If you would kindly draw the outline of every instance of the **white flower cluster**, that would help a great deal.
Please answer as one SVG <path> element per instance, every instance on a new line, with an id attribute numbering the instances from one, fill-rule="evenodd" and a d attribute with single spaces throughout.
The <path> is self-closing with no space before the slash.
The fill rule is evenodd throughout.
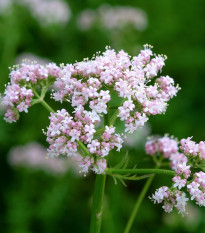
<path id="1" fill-rule="evenodd" d="M 97 10 L 88 9 L 84 10 L 79 14 L 78 19 L 78 25 L 80 29 L 84 30 L 88 30 L 94 26 L 96 24 L 100 25 L 104 28 L 108 29 L 109 30 L 113 30 L 125 28 L 127 25 L 131 25 L 137 30 L 141 31 L 146 29 L 147 25 L 147 16 L 145 12 L 143 10 L 129 6 L 111 6 L 107 4 L 105 4 L 96 9 Z"/>
<path id="2" fill-rule="evenodd" d="M 16 4 L 20 5 L 29 9 L 33 17 L 43 26 L 47 26 L 53 24 L 63 25 L 67 23 L 70 20 L 71 16 L 71 11 L 69 6 L 65 1 L 61 0 L 0 0 L 0 14 L 6 14 L 11 7 L 15 4 Z"/>

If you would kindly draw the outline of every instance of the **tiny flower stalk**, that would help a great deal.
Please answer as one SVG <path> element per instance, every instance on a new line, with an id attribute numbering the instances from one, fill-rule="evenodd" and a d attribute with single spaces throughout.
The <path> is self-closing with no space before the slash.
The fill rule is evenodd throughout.
<path id="1" fill-rule="evenodd" d="M 50 112 L 54 113 L 55 111 L 49 106 L 51 105 L 48 105 L 46 101 L 44 99 L 40 99 L 40 103 Z"/>
<path id="2" fill-rule="evenodd" d="M 111 117 L 110 121 L 110 125 L 114 125 L 115 122 L 118 116 L 119 112 L 119 108 L 116 108 L 116 109 Z M 121 106 L 125 101 L 125 99 L 123 99 L 120 104 Z"/>
<path id="3" fill-rule="evenodd" d="M 34 94 L 34 95 L 37 99 L 36 98 L 36 103 L 40 103 L 50 112 L 55 113 L 55 112 L 51 107 L 51 106 L 47 104 L 48 103 L 44 100 L 45 94 L 45 93 L 47 89 L 46 87 L 46 90 L 45 91 L 45 88 L 42 89 L 41 96 L 39 96 L 39 95 L 36 91 L 36 90 L 32 88 L 32 90 Z"/>

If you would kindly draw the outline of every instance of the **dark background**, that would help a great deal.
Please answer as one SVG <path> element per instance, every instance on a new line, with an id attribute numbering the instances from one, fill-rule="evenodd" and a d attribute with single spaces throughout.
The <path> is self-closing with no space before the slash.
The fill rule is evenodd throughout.
<path id="1" fill-rule="evenodd" d="M 79 61 L 86 57 L 91 57 L 97 51 L 103 51 L 106 45 L 111 45 L 115 50 L 123 49 L 133 55 L 138 53 L 143 44 L 148 43 L 154 46 L 154 53 L 166 54 L 168 58 L 162 74 L 171 76 L 182 88 L 177 96 L 171 101 L 166 114 L 150 117 L 149 124 L 152 134 L 163 134 L 168 133 L 181 139 L 192 135 L 195 141 L 205 140 L 205 126 L 204 122 L 205 110 L 205 99 L 204 95 L 205 77 L 204 59 L 205 49 L 205 18 L 204 14 L 205 0 L 176 0 L 106 1 L 111 5 L 125 5 L 140 8 L 146 12 L 148 20 L 148 27 L 143 31 L 139 32 L 130 25 L 118 31 L 115 38 L 112 32 L 97 24 L 91 29 L 87 31 L 81 31 L 77 26 L 77 17 L 80 12 L 88 8 L 95 9 L 106 2 L 93 0 L 88 1 L 77 0 L 68 2 L 73 16 L 65 26 L 55 25 L 43 26 L 33 17 L 27 8 L 14 4 L 11 11 L 0 15 L 0 92 L 4 93 L 4 85 L 9 81 L 8 76 L 9 72 L 8 67 L 13 65 L 18 55 L 27 52 L 46 58 L 58 64 Z M 71 171 L 61 176 L 48 175 L 42 171 L 34 171 L 28 168 L 14 168 L 9 165 L 7 155 L 9 150 L 16 145 L 23 145 L 31 141 L 36 141 L 46 146 L 45 137 L 40 129 L 48 127 L 48 114 L 42 107 L 36 105 L 30 109 L 29 114 L 21 114 L 21 119 L 16 123 L 12 124 L 4 123 L 2 114 L 0 120 L 0 144 L 1 148 L 0 167 L 1 172 L 0 227 L 2 233 L 41 233 L 88 232 L 89 226 L 94 180 L 94 176 L 90 175 L 85 178 L 77 176 Z M 188 216 L 183 218 L 174 213 L 169 215 L 164 214 L 160 205 L 155 205 L 147 198 L 155 189 L 170 182 L 168 178 L 157 176 L 140 210 L 131 232 L 205 232 L 205 209 L 190 203 Z M 115 186 L 112 179 L 108 178 L 106 189 L 102 227 L 102 232 L 118 233 L 122 232 L 134 204 L 145 181 L 133 182 L 127 182 L 127 188 L 119 183 Z M 139 167 L 145 165 L 149 159 L 143 152 L 143 143 L 138 143 L 130 149 L 130 166 L 135 163 Z M 117 162 L 125 154 L 126 148 L 119 153 L 114 153 Z M 58 110 L 58 103 L 52 103 L 54 108 Z"/>

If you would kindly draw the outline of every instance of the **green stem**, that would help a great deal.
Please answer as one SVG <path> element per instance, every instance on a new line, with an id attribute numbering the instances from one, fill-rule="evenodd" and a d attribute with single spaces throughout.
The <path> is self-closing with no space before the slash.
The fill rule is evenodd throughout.
<path id="1" fill-rule="evenodd" d="M 170 170 L 160 169 L 118 169 L 112 168 L 108 168 L 105 170 L 106 174 L 112 175 L 113 174 L 158 174 L 169 175 L 174 176 L 175 174 L 175 172 Z"/>
<path id="2" fill-rule="evenodd" d="M 43 98 L 45 95 L 46 94 L 42 92 L 40 97 L 40 95 L 39 95 L 35 89 L 31 87 L 34 94 L 39 101 L 39 103 L 40 103 L 50 112 L 55 113 L 55 111 L 50 107 L 52 106 L 48 105 L 46 101 L 45 102 Z"/>
<path id="3" fill-rule="evenodd" d="M 100 135 L 105 131 L 105 127 L 103 127 L 97 130 L 96 131 L 95 136 Z"/>
<path id="4" fill-rule="evenodd" d="M 113 108 L 108 106 L 108 113 L 104 115 L 104 119 L 105 125 L 111 126 L 112 124 L 113 126 L 117 118 L 118 114 L 118 107 L 114 107 L 115 110 L 112 116 L 111 117 L 110 119 L 110 115 L 111 115 L 109 111 L 110 109 L 114 109 Z M 105 131 L 105 127 L 101 127 L 103 128 L 98 129 L 95 134 L 95 136 L 100 135 Z M 123 99 L 121 103 L 122 106 L 123 102 L 125 102 L 125 99 Z"/>
<path id="5" fill-rule="evenodd" d="M 49 106 L 45 100 L 44 102 L 44 99 L 39 95 L 35 89 L 31 87 L 34 94 L 38 100 L 38 103 L 40 103 L 50 112 L 55 113 L 55 112 L 50 105 Z"/>
<path id="6" fill-rule="evenodd" d="M 43 100 L 45 96 L 48 89 L 49 84 L 48 86 L 48 84 L 42 88 L 41 92 L 41 96 L 40 96 Z"/>
<path id="7" fill-rule="evenodd" d="M 93 203 L 91 219 L 90 232 L 91 233 L 100 233 L 102 217 L 103 201 L 106 178 L 106 175 L 96 175 L 95 187 L 94 190 Z"/>
<path id="8" fill-rule="evenodd" d="M 110 120 L 110 125 L 114 125 L 115 122 L 117 118 L 119 110 L 118 112 L 118 109 L 116 109 L 112 116 Z M 121 106 L 126 100 L 127 99 L 123 99 L 119 106 Z"/>
<path id="9" fill-rule="evenodd" d="M 137 214 L 141 204 L 142 203 L 145 196 L 155 176 L 156 175 L 152 176 L 146 181 L 146 182 L 141 192 L 139 197 L 136 202 L 134 208 L 132 212 L 125 228 L 124 233 L 129 233 L 132 226 L 135 218 Z M 155 175 L 156 174 L 176 175 L 175 174 L 173 171 L 167 170 L 158 169 L 161 165 L 163 158 L 162 156 L 157 162 L 155 168 L 156 169 L 138 169 L 141 170 L 151 170 L 155 171 Z M 164 172 L 161 172 L 162 171 Z"/>
<path id="10" fill-rule="evenodd" d="M 48 102 L 46 102 L 42 99 L 40 99 L 40 103 L 50 112 L 55 113 L 55 111 L 46 103 Z"/>
<path id="11" fill-rule="evenodd" d="M 32 90 L 37 99 L 38 99 L 39 103 L 40 103 L 50 112 L 55 113 L 55 112 L 49 104 L 45 101 L 40 96 L 35 90 L 35 89 L 32 88 Z M 81 141 L 77 141 L 78 144 L 80 148 L 84 153 L 80 153 L 82 157 L 84 157 L 88 155 L 89 155 L 89 153 L 86 147 Z"/>
<path id="12" fill-rule="evenodd" d="M 103 210 L 102 212 L 103 206 L 103 201 L 104 193 L 106 178 L 106 174 L 100 175 L 99 173 L 96 177 L 94 192 L 93 201 L 92 213 L 91 218 L 90 233 L 100 233 L 102 217 Z M 110 118 L 109 107 L 108 110 L 107 114 L 104 115 L 104 126 L 110 126 Z"/>
<path id="13" fill-rule="evenodd" d="M 32 89 L 32 91 L 36 97 L 40 100 L 40 96 L 35 89 L 30 86 L 32 85 L 28 85 L 28 87 Z"/>
<path id="14" fill-rule="evenodd" d="M 154 175 L 152 174 L 145 175 L 139 176 L 126 176 L 115 174 L 112 175 L 112 176 L 117 178 L 120 179 L 127 180 L 131 180 L 135 181 L 148 178 L 149 177 Z"/>
<path id="15" fill-rule="evenodd" d="M 89 153 L 86 147 L 81 141 L 77 141 L 78 144 L 82 151 L 84 152 L 85 156 L 84 157 L 87 155 L 89 155 Z M 82 156 L 82 153 L 81 154 Z"/>
<path id="16" fill-rule="evenodd" d="M 108 126 L 110 125 L 109 122 L 110 124 L 109 119 L 110 116 L 108 115 L 110 115 L 108 111 L 107 114 L 104 115 L 104 124 Z M 104 128 L 103 127 L 103 129 L 104 129 Z"/>
<path id="17" fill-rule="evenodd" d="M 151 176 L 146 182 L 144 186 L 136 203 L 129 219 L 127 223 L 126 227 L 124 231 L 124 233 L 129 233 L 135 218 L 141 204 L 151 184 L 155 176 Z"/>

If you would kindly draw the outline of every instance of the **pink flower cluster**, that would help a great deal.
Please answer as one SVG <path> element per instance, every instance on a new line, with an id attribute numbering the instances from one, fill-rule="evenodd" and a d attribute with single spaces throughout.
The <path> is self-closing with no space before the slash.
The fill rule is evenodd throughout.
<path id="1" fill-rule="evenodd" d="M 150 140 L 147 141 L 145 145 L 145 150 L 147 154 L 152 155 L 156 154 L 157 152 L 162 153 L 164 158 L 169 158 L 171 154 L 178 152 L 178 145 L 177 141 L 173 139 L 168 137 L 169 136 L 164 136 L 164 137 L 156 139 L 154 138 Z"/>
<path id="2" fill-rule="evenodd" d="M 156 190 L 157 191 L 153 194 L 151 199 L 155 202 L 153 203 L 162 203 L 163 201 L 163 206 L 161 207 L 165 210 L 164 211 L 168 213 L 172 212 L 173 208 L 173 207 L 177 208 L 178 212 L 183 215 L 186 213 L 186 204 L 189 199 L 187 198 L 185 193 L 181 191 L 175 189 L 173 191 L 166 186 L 164 186 L 160 188 Z"/>
<path id="3" fill-rule="evenodd" d="M 18 146 L 11 149 L 8 159 L 11 166 L 19 167 L 19 166 L 23 167 L 27 167 L 33 170 L 42 170 L 48 173 L 54 174 L 64 174 L 68 169 L 69 165 L 65 160 L 57 158 L 51 158 L 47 157 L 47 153 L 46 148 L 45 148 L 41 145 L 35 142 L 31 142 L 23 146 Z"/>
<path id="4" fill-rule="evenodd" d="M 119 134 L 115 134 L 115 128 L 106 126 L 104 131 L 100 139 L 94 139 L 94 135 L 96 131 L 94 126 L 101 120 L 95 112 L 86 111 L 82 106 L 78 106 L 75 110 L 73 118 L 64 108 L 56 113 L 51 113 L 50 120 L 50 124 L 46 133 L 48 141 L 50 145 L 48 152 L 51 157 L 61 155 L 61 154 L 69 156 L 77 156 L 79 152 L 78 147 L 78 140 L 88 147 L 87 148 L 90 153 L 96 155 L 95 164 L 93 158 L 86 157 L 82 162 L 81 166 L 83 172 L 87 172 L 89 167 L 92 165 L 94 171 L 98 173 L 106 168 L 106 161 L 102 158 L 109 154 L 109 151 L 115 148 L 119 151 L 122 146 L 122 140 Z"/>
<path id="5" fill-rule="evenodd" d="M 193 200 L 194 199 L 198 205 L 203 206 L 205 206 L 205 173 L 201 171 L 199 172 L 194 174 L 194 178 L 192 182 L 191 181 L 189 185 L 187 185 L 188 192 L 189 192 L 191 196 L 191 200 Z"/>
<path id="6" fill-rule="evenodd" d="M 52 81 L 53 77 L 56 77 L 60 75 L 60 68 L 53 63 L 51 63 L 45 66 L 40 65 L 36 64 L 24 64 L 24 63 L 20 66 L 16 66 L 11 70 L 10 75 L 10 83 L 7 85 L 2 102 L 3 107 L 5 107 L 7 111 L 4 118 L 7 122 L 11 123 L 16 121 L 19 117 L 19 112 L 28 112 L 28 109 L 31 105 L 31 101 L 34 95 L 32 88 L 41 87 L 48 86 Z"/>
<path id="7" fill-rule="evenodd" d="M 175 87 L 173 79 L 168 76 L 162 77 L 156 79 L 154 85 L 148 85 L 151 78 L 156 77 L 164 65 L 165 58 L 162 56 L 156 56 L 152 58 L 153 54 L 149 46 L 145 46 L 145 49 L 141 51 L 139 55 L 130 59 L 129 55 L 123 51 L 116 53 L 114 50 L 108 49 L 101 55 L 96 56 L 93 60 L 85 60 L 81 62 L 78 62 L 73 65 L 66 65 L 62 70 L 62 76 L 59 77 L 54 84 L 59 90 L 53 94 L 53 98 L 58 101 L 70 101 L 73 107 L 89 104 L 90 109 L 100 114 L 102 113 L 107 114 L 107 104 L 111 99 L 111 94 L 108 90 L 104 92 L 103 87 L 107 89 L 113 88 L 118 94 L 118 96 L 124 99 L 122 105 L 118 107 L 119 113 L 118 115 L 122 121 L 125 121 L 126 131 L 131 133 L 141 126 L 147 121 L 150 114 L 154 115 L 163 113 L 166 111 L 167 103 L 172 97 L 176 95 L 178 91 L 178 87 Z"/>
<path id="8" fill-rule="evenodd" d="M 14 67 L 11 71 L 10 76 L 11 84 L 17 83 L 21 84 L 25 84 L 23 85 L 30 83 L 34 84 L 38 83 L 42 80 L 46 80 L 50 76 L 54 77 L 58 77 L 60 74 L 61 69 L 54 63 L 50 63 L 47 65 L 41 65 L 33 63 L 34 64 L 25 64 L 23 63 L 19 66 L 14 66 Z"/>
<path id="9" fill-rule="evenodd" d="M 201 141 L 200 141 L 198 145 L 197 143 L 191 140 L 191 137 L 186 138 L 188 139 L 183 139 L 180 141 L 181 145 L 180 148 L 183 152 L 185 155 L 194 157 L 198 157 L 200 159 L 205 159 L 205 142 Z"/>
<path id="10" fill-rule="evenodd" d="M 194 199 L 199 206 L 205 206 L 205 173 L 201 171 L 196 173 L 192 174 L 191 167 L 196 167 L 203 169 L 204 159 L 203 152 L 204 154 L 204 147 L 205 143 L 202 141 L 198 144 L 190 140 L 192 138 L 183 139 L 180 141 L 180 145 L 178 147 L 178 143 L 175 139 L 165 136 L 161 138 L 153 138 L 147 141 L 145 147 L 146 153 L 152 156 L 155 154 L 160 154 L 165 158 L 169 158 L 171 167 L 177 174 L 172 178 L 173 183 L 171 188 L 165 187 L 159 188 L 153 196 L 152 194 L 152 201 L 160 203 L 164 200 L 164 205 L 163 207 L 166 212 L 172 211 L 174 205 L 182 215 L 185 211 L 185 202 L 179 209 L 175 204 L 180 195 L 179 192 L 183 187 L 187 187 L 187 190 L 191 196 L 192 201 Z M 185 193 L 183 193 L 183 200 L 189 200 L 185 197 Z M 180 148 L 183 153 L 178 152 Z"/>
<path id="11" fill-rule="evenodd" d="M 4 119 L 10 122 L 17 120 L 17 116 L 19 112 L 23 111 L 27 112 L 28 107 L 36 102 L 31 102 L 34 95 L 38 97 L 36 94 L 36 88 L 44 89 L 53 84 L 55 90 L 52 94 L 52 98 L 56 101 L 65 102 L 70 102 L 73 109 L 70 114 L 64 109 L 51 114 L 50 118 L 50 124 L 46 133 L 48 141 L 50 145 L 48 151 L 50 156 L 57 156 L 64 153 L 68 156 L 82 154 L 84 158 L 82 161 L 82 170 L 87 171 L 89 167 L 98 173 L 103 171 L 106 166 L 105 156 L 107 156 L 112 149 L 120 150 L 123 141 L 122 134 L 115 133 L 114 121 L 109 125 L 107 124 L 101 134 L 95 134 L 97 124 L 101 122 L 102 116 L 110 111 L 111 118 L 113 111 L 109 109 L 112 104 L 112 97 L 118 95 L 117 117 L 125 123 L 125 132 L 132 133 L 138 128 L 143 126 L 148 119 L 149 115 L 153 115 L 165 113 L 168 101 L 177 94 L 179 88 L 175 86 L 173 79 L 168 76 L 157 77 L 162 68 L 165 64 L 165 57 L 161 55 L 154 55 L 150 46 L 146 45 L 139 55 L 132 58 L 124 51 L 116 52 L 108 47 L 102 54 L 99 53 L 90 60 L 86 59 L 84 61 L 71 64 L 63 65 L 59 67 L 54 64 L 43 65 L 33 64 L 23 64 L 19 67 L 15 67 L 10 74 L 11 84 L 8 85 L 3 100 L 3 105 L 8 109 Z M 88 153 L 81 149 L 84 145 Z M 151 84 L 149 80 L 156 78 Z"/>
<path id="12" fill-rule="evenodd" d="M 23 111 L 27 113 L 28 112 L 28 108 L 31 106 L 31 102 L 33 95 L 33 93 L 31 89 L 26 89 L 26 87 L 25 86 L 21 87 L 17 84 L 9 84 L 6 89 L 4 99 L 3 97 L 2 105 L 7 107 L 7 111 L 4 118 L 7 122 L 11 122 L 10 123 L 15 121 L 18 120 L 19 116 L 19 112 L 23 112 Z"/>
<path id="13" fill-rule="evenodd" d="M 88 156 L 84 158 L 83 157 L 82 161 L 79 166 L 81 170 L 82 173 L 88 173 L 88 172 L 90 168 L 97 174 L 103 174 L 105 169 L 107 168 L 107 164 L 106 159 L 102 158 L 98 158 L 96 162 L 95 163 L 94 159 Z"/>

